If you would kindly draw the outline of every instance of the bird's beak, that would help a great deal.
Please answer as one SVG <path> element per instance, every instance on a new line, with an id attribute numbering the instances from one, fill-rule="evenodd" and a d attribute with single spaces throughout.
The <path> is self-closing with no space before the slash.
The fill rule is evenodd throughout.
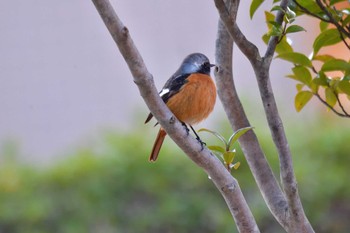
<path id="1" fill-rule="evenodd" d="M 210 67 L 215 67 L 215 72 L 218 72 L 219 68 L 216 64 L 210 64 Z"/>

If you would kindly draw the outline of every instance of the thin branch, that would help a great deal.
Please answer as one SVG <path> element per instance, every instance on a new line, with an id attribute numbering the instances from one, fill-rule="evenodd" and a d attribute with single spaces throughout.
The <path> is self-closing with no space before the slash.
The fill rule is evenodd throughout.
<path id="1" fill-rule="evenodd" d="M 315 96 L 325 105 L 332 111 L 337 115 L 341 117 L 350 118 L 350 115 L 346 113 L 344 114 L 340 112 L 339 112 L 334 108 L 330 105 L 324 100 L 322 98 L 318 93 L 314 93 Z M 338 102 L 339 103 L 340 103 L 339 99 Z"/>
<path id="2" fill-rule="evenodd" d="M 266 63 L 271 63 L 276 47 L 279 41 L 277 40 L 279 40 L 278 36 L 272 36 L 269 41 L 267 47 L 264 57 Z M 286 9 L 289 1 L 287 0 L 282 0 L 280 4 L 280 6 L 284 11 L 278 11 L 276 15 L 275 22 L 280 23 L 278 24 L 282 25 L 283 20 L 285 13 L 284 13 Z"/>
<path id="3" fill-rule="evenodd" d="M 232 38 L 227 31 L 221 20 L 219 20 L 216 47 L 216 57 L 215 61 L 219 69 L 215 74 L 218 94 L 227 116 L 234 131 L 238 129 L 251 126 L 250 124 L 236 90 L 233 78 L 232 69 L 232 58 L 233 42 Z M 239 142 L 250 168 L 264 199 L 272 213 L 281 225 L 286 229 L 288 229 L 287 212 L 286 214 L 288 208 L 286 200 L 277 182 L 261 148 L 254 131 L 249 131 L 239 139 Z"/>
<path id="4" fill-rule="evenodd" d="M 321 16 L 318 15 L 313 13 L 306 8 L 304 7 L 299 3 L 295 0 L 293 0 L 294 2 L 302 11 L 308 15 L 312 16 L 319 19 L 319 20 L 329 23 L 331 23 L 331 21 L 321 17 Z"/>
<path id="5" fill-rule="evenodd" d="M 350 45 L 347 43 L 346 38 L 345 39 L 343 35 L 340 31 L 339 33 L 341 38 L 346 47 L 350 50 Z"/>
<path id="6" fill-rule="evenodd" d="M 341 101 L 340 100 L 340 99 L 337 93 L 334 93 L 336 97 L 337 101 L 339 105 L 339 106 L 345 115 L 350 117 L 350 116 L 345 109 Z"/>
<path id="7" fill-rule="evenodd" d="M 256 223 L 246 202 L 236 179 L 234 179 L 217 157 L 212 155 L 210 151 L 200 145 L 197 140 L 187 134 L 181 123 L 176 119 L 166 106 L 157 93 L 152 77 L 147 70 L 145 65 L 126 28 L 117 16 L 108 0 L 92 0 L 101 17 L 111 34 L 128 65 L 134 79 L 144 100 L 153 114 L 169 135 L 182 150 L 199 166 L 203 168 L 210 177 L 224 198 L 232 215 L 236 221 L 237 227 L 240 232 L 259 232 Z"/>

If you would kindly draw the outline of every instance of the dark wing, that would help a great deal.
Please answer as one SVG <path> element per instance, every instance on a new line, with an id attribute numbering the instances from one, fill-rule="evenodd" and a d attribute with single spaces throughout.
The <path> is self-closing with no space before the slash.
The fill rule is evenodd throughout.
<path id="1" fill-rule="evenodd" d="M 191 75 L 189 74 L 184 74 L 186 75 L 181 75 L 173 76 L 166 82 L 160 93 L 164 90 L 170 90 L 161 96 L 161 97 L 166 104 L 170 98 L 174 95 L 179 92 L 181 88 L 187 81 L 187 78 Z"/>
<path id="2" fill-rule="evenodd" d="M 164 103 L 167 103 L 170 98 L 180 91 L 181 87 L 187 82 L 187 78 L 191 75 L 189 74 L 177 74 L 180 72 L 176 72 L 165 84 L 161 91 L 159 93 Z M 150 113 L 147 118 L 145 122 L 146 123 L 150 121 L 153 116 L 152 113 Z"/>

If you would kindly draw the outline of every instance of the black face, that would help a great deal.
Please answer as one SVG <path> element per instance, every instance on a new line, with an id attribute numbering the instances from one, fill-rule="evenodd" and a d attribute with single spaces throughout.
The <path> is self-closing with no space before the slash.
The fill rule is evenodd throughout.
<path id="1" fill-rule="evenodd" d="M 210 70 L 213 65 L 211 65 L 209 61 L 208 62 L 204 62 L 200 67 L 200 68 L 199 72 L 205 74 L 209 74 L 210 72 Z"/>
<path id="2" fill-rule="evenodd" d="M 191 54 L 185 58 L 183 62 L 180 67 L 181 72 L 189 74 L 190 73 L 197 73 L 210 74 L 210 68 L 215 65 L 211 65 L 208 58 L 204 55 L 200 53 L 193 53 L 195 54 Z"/>

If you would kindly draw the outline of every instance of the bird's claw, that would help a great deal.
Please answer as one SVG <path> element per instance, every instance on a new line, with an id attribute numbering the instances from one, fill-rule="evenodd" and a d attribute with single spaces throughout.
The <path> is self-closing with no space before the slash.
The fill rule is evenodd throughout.
<path id="1" fill-rule="evenodd" d="M 184 123 L 182 123 L 182 124 L 185 129 L 187 133 L 187 137 L 189 135 L 189 131 L 190 131 L 186 124 Z"/>
<path id="2" fill-rule="evenodd" d="M 201 152 L 204 148 L 205 145 L 206 147 L 206 143 L 202 141 L 199 137 L 196 138 L 197 140 L 201 145 Z"/>

